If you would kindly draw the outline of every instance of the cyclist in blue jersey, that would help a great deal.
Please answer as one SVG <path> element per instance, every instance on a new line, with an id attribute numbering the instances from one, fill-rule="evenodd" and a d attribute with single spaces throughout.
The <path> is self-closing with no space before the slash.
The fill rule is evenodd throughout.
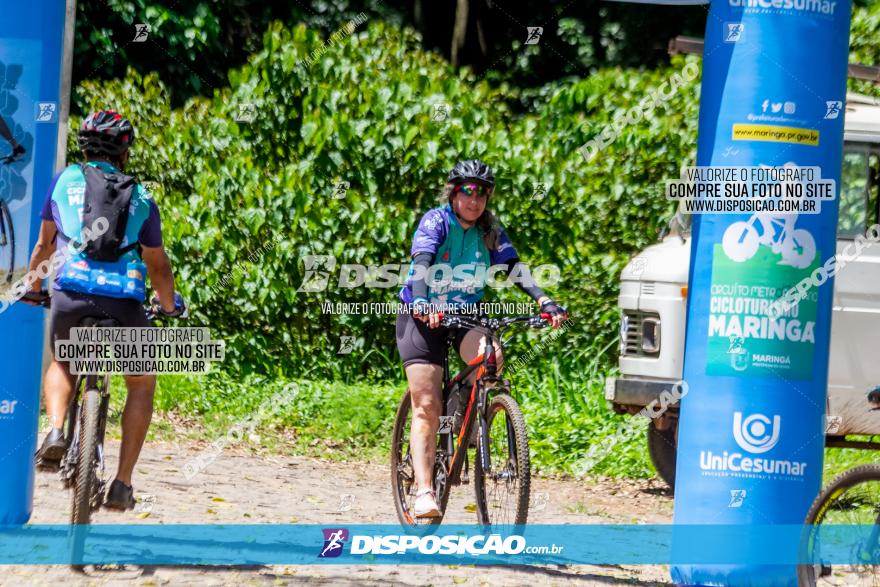
<path id="1" fill-rule="evenodd" d="M 401 301 L 412 306 L 412 312 L 399 312 L 396 324 L 397 345 L 404 365 L 412 401 L 411 452 L 417 489 L 414 513 L 419 518 L 437 517 L 440 513 L 432 482 L 437 432 L 441 412 L 442 363 L 445 351 L 446 329 L 440 326 L 441 313 L 472 307 L 481 301 L 483 278 L 490 266 L 503 266 L 503 273 L 540 305 L 541 311 L 551 314 L 553 327 L 557 327 L 569 317 L 565 308 L 550 299 L 534 282 L 527 267 L 521 263 L 512 242 L 486 205 L 495 188 L 494 174 L 490 167 L 478 160 L 466 160 L 457 164 L 449 174 L 444 194 L 447 205 L 429 211 L 421 219 L 414 235 L 411 251 L 412 263 L 407 280 L 400 293 Z M 455 346 L 464 361 L 474 359 L 485 345 L 484 333 L 477 329 L 455 334 Z M 500 370 L 503 357 L 498 353 Z M 493 343 L 500 349 L 499 340 Z"/>
<path id="2" fill-rule="evenodd" d="M 77 326 L 84 317 L 114 318 L 122 327 L 150 327 L 142 305 L 145 295 L 144 264 L 156 296 L 152 301 L 157 312 L 169 316 L 181 316 L 186 309 L 182 296 L 175 293 L 172 267 L 163 247 L 161 225 L 158 207 L 144 187 L 122 172 L 129 158 L 129 148 L 134 140 L 134 130 L 130 122 L 114 111 L 98 111 L 90 114 L 83 122 L 78 134 L 78 144 L 86 159 L 85 164 L 68 166 L 52 182 L 42 210 L 39 237 L 31 256 L 29 269 L 33 272 L 57 250 L 63 255 L 64 263 L 56 272 L 53 288 L 50 324 L 50 346 L 54 352 L 54 341 L 70 339 L 70 329 Z M 104 505 L 113 509 L 131 509 L 135 506 L 131 478 L 151 421 L 156 375 L 125 375 L 128 396 L 122 418 L 122 440 L 117 475 L 109 489 Z M 52 427 L 36 455 L 42 462 L 57 462 L 62 458 L 71 439 L 65 439 L 62 428 L 73 390 L 74 377 L 70 374 L 69 363 L 59 361 L 53 357 L 44 378 L 44 402 Z M 98 196 L 87 194 L 87 186 L 108 189 L 127 189 L 130 205 L 121 207 L 104 232 L 122 234 L 122 240 L 115 243 L 112 254 L 101 251 L 97 259 L 93 249 L 82 248 L 93 234 L 85 224 L 86 200 L 96 204 Z M 38 293 L 43 286 L 37 278 L 31 288 Z"/>

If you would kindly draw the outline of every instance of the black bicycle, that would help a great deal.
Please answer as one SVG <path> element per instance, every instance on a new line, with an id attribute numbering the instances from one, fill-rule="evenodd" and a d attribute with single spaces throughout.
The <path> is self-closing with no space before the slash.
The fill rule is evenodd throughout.
<path id="1" fill-rule="evenodd" d="M 86 525 L 90 523 L 91 514 L 102 505 L 107 483 L 105 476 L 104 441 L 108 417 L 110 394 L 110 374 L 105 374 L 77 375 L 64 427 L 64 436 L 70 444 L 60 462 L 56 465 L 37 459 L 37 466 L 44 470 L 58 470 L 64 487 L 73 489 L 71 516 L 71 525 Z M 114 318 L 86 317 L 79 322 L 79 327 L 119 327 L 120 325 Z M 22 299 L 49 308 L 51 301 L 47 291 L 25 294 Z M 146 308 L 147 318 L 152 321 L 158 317 L 151 308 Z"/>
<path id="2" fill-rule="evenodd" d="M 13 279 L 15 258 L 15 241 L 14 230 L 11 213 L 5 199 L 0 199 L 0 280 L 11 283 Z M 17 160 L 15 154 L 0 158 L 0 165 L 9 165 Z"/>
<path id="3" fill-rule="evenodd" d="M 551 316 L 545 313 L 540 315 L 493 318 L 467 315 L 443 316 L 441 325 L 450 329 L 443 365 L 443 413 L 440 419 L 436 456 L 433 475 L 434 487 L 441 513 L 440 518 L 417 518 L 412 512 L 417 490 L 410 448 L 411 401 L 409 391 L 404 395 L 397 411 L 392 440 L 391 471 L 395 507 L 400 522 L 405 525 L 440 524 L 453 486 L 468 483 L 468 449 L 472 446 L 475 427 L 477 432 L 474 460 L 474 486 L 479 524 L 497 526 L 524 525 L 527 521 L 530 487 L 530 459 L 526 425 L 520 407 L 510 393 L 510 382 L 498 376 L 496 349 L 493 342 L 504 329 L 514 324 L 521 324 L 533 328 L 545 328 Z M 483 328 L 487 334 L 485 350 L 450 380 L 448 350 L 452 345 L 453 329 Z M 468 387 L 464 380 L 475 372 L 475 381 Z"/>

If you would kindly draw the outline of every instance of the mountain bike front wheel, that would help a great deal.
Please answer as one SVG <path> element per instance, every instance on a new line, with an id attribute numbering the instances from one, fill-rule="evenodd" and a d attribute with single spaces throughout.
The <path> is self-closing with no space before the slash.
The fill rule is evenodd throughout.
<path id="1" fill-rule="evenodd" d="M 487 441 L 489 468 L 484 470 L 479 446 L 475 461 L 474 483 L 479 524 L 507 527 L 524 525 L 527 521 L 530 490 L 530 458 L 525 420 L 517 403 L 510 395 L 503 393 L 491 398 L 487 413 L 487 434 L 481 436 L 480 444 Z"/>
<path id="2" fill-rule="evenodd" d="M 802 542 L 802 556 L 808 558 L 812 563 L 797 566 L 798 584 L 802 587 L 839 585 L 856 586 L 880 584 L 880 570 L 875 563 L 880 555 L 880 474 L 880 465 L 872 464 L 853 468 L 841 474 L 822 490 L 809 510 L 805 524 L 812 527 Z M 835 534 L 835 526 L 847 528 L 872 528 L 867 533 L 858 534 L 854 531 L 843 534 Z M 833 564 L 841 561 L 843 553 L 851 565 Z"/>

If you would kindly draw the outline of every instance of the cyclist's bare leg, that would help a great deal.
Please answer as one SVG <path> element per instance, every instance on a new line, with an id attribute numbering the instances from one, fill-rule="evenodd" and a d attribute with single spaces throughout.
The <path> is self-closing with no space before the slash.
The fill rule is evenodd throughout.
<path id="1" fill-rule="evenodd" d="M 126 376 L 125 381 L 128 392 L 126 403 L 122 418 L 122 441 L 120 451 L 118 470 L 116 478 L 130 487 L 133 469 L 137 461 L 145 439 L 151 420 L 153 409 L 153 400 L 156 382 L 156 375 L 143 375 L 141 376 Z"/>
<path id="2" fill-rule="evenodd" d="M 69 372 L 69 366 L 67 362 L 60 362 L 52 358 L 44 379 L 44 399 L 47 415 L 52 428 L 63 429 L 64 421 L 72 396 L 74 379 Z"/>
<path id="3" fill-rule="evenodd" d="M 460 355 L 465 362 L 471 361 L 483 352 L 486 344 L 486 340 L 485 331 L 475 328 L 469 331 L 463 338 L 459 348 Z M 503 368 L 503 364 L 504 360 L 500 342 L 496 337 L 493 342 L 495 348 L 498 367 L 498 373 L 500 374 Z M 475 377 L 476 372 L 472 372 L 466 379 L 467 385 L 472 385 Z"/>
<path id="4" fill-rule="evenodd" d="M 439 425 L 439 420 L 442 410 L 441 405 L 442 367 L 431 364 L 411 364 L 405 368 L 411 398 L 412 416 L 410 439 L 410 446 L 415 478 L 418 490 L 433 489 L 433 471 L 436 447 L 436 436 Z"/>

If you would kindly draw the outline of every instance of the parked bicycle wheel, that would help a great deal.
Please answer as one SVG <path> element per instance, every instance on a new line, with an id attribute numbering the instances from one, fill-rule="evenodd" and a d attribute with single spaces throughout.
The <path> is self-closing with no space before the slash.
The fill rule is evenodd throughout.
<path id="1" fill-rule="evenodd" d="M 98 482 L 96 469 L 101 397 L 98 389 L 87 389 L 84 395 L 82 403 L 79 430 L 79 443 L 77 459 L 75 485 L 73 495 L 71 524 L 89 524 L 91 511 L 96 506 L 95 497 L 98 493 Z"/>
<path id="2" fill-rule="evenodd" d="M 530 490 L 530 461 L 526 427 L 523 415 L 517 403 L 509 394 L 498 394 L 490 400 L 487 413 L 489 469 L 484 471 L 479 451 L 475 458 L 475 470 L 474 481 L 479 523 L 495 526 L 516 526 L 525 524 L 527 520 Z"/>
<path id="3" fill-rule="evenodd" d="M 395 506 L 400 523 L 406 525 L 434 525 L 440 523 L 448 501 L 450 490 L 448 483 L 448 474 L 443 451 L 438 447 L 437 457 L 435 461 L 434 478 L 434 487 L 442 515 L 438 518 L 418 518 L 412 513 L 417 490 L 410 448 L 411 402 L 410 393 L 406 392 L 398 408 L 393 431 L 391 463 L 391 477 Z"/>
<path id="4" fill-rule="evenodd" d="M 864 586 L 880 584 L 880 571 L 876 565 L 867 564 L 872 560 L 876 560 L 880 550 L 877 539 L 880 531 L 880 465 L 872 464 L 853 468 L 836 477 L 819 495 L 809 510 L 805 524 L 815 526 L 804 540 L 802 547 L 815 563 L 798 566 L 798 579 L 801 586 L 833 585 Z M 865 564 L 837 565 L 826 564 L 828 557 L 823 555 L 822 528 L 831 525 L 871 525 L 875 530 L 860 543 L 852 546 L 851 559 L 864 560 Z M 839 552 L 840 544 L 835 544 L 835 550 Z M 823 552 L 830 552 L 830 543 Z"/>
<path id="5" fill-rule="evenodd" d="M 13 279 L 15 256 L 15 240 L 11 214 L 8 207 L 5 202 L 0 201 L 0 283 L 11 283 Z"/>

